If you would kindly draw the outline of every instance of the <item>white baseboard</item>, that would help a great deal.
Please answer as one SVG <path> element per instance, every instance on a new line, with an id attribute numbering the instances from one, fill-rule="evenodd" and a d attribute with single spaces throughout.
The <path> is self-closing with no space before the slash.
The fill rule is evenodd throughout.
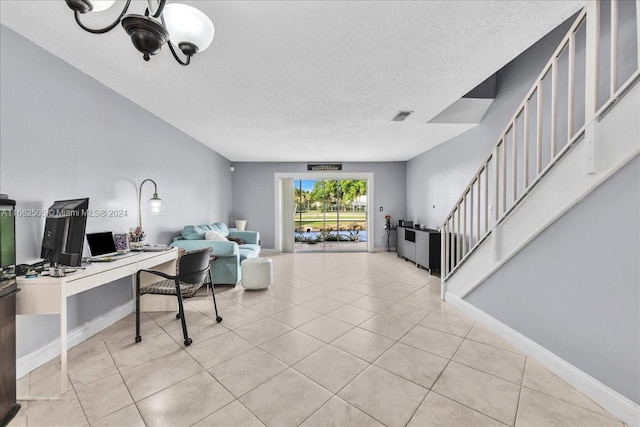
<path id="1" fill-rule="evenodd" d="M 446 291 L 445 298 L 447 302 L 473 319 L 480 322 L 523 352 L 537 361 L 615 416 L 622 420 L 629 426 L 640 427 L 640 406 L 600 382 L 530 339 L 452 293 Z"/>
<path id="2" fill-rule="evenodd" d="M 68 348 L 72 348 L 87 339 L 134 312 L 134 301 L 131 301 L 121 306 L 117 307 L 106 313 L 68 332 Z M 61 346 L 59 337 L 57 339 L 17 359 L 16 369 L 17 373 L 17 378 L 20 378 L 28 373 L 41 366 L 60 355 Z"/>

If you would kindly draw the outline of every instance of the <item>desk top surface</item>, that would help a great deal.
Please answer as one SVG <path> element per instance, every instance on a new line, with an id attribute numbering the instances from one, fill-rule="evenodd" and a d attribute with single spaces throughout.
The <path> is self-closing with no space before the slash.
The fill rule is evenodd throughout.
<path id="1" fill-rule="evenodd" d="M 28 278 L 21 276 L 16 277 L 18 285 L 22 286 L 24 285 L 50 283 L 71 282 L 94 275 L 125 267 L 129 267 L 134 266 L 140 262 L 151 261 L 155 258 L 176 258 L 178 250 L 173 248 L 168 250 L 160 252 L 139 252 L 132 256 L 126 257 L 109 262 L 89 263 L 80 267 L 75 271 L 66 273 L 65 277 L 52 277 L 47 274 L 42 274 L 35 278 Z"/>

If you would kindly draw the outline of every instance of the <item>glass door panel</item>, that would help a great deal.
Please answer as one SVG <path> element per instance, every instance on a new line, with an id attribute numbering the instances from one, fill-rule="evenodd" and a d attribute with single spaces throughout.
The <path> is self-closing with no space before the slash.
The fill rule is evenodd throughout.
<path id="1" fill-rule="evenodd" d="M 295 216 L 294 223 L 295 252 L 342 251 L 367 251 L 367 209 L 366 180 L 350 180 L 328 179 L 326 180 L 294 180 Z"/>

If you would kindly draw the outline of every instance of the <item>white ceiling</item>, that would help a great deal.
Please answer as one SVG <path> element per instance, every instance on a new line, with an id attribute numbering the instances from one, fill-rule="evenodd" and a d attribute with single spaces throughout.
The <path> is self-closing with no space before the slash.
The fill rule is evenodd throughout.
<path id="1" fill-rule="evenodd" d="M 64 1 L 1 0 L 0 22 L 233 161 L 405 161 L 470 128 L 471 124 L 427 124 L 427 122 L 585 5 L 585 1 L 530 0 L 388 2 L 384 1 L 184 1 L 207 13 L 216 27 L 214 42 L 206 51 L 194 57 L 189 68 L 177 65 L 166 48 L 146 63 L 132 45 L 121 26 L 105 35 L 93 35 L 80 30 Z M 390 121 L 401 109 L 415 111 L 405 122 Z M 96 14 L 90 22 L 108 22 L 116 10 Z M 129 13 L 143 13 L 146 2 L 134 0 Z"/>

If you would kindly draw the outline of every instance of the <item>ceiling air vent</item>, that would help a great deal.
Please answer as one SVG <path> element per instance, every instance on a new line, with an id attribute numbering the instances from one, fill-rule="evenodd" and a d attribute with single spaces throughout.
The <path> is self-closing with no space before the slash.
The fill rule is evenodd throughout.
<path id="1" fill-rule="evenodd" d="M 409 115 L 413 113 L 413 111 L 401 111 L 391 120 L 394 121 L 404 121 Z"/>

